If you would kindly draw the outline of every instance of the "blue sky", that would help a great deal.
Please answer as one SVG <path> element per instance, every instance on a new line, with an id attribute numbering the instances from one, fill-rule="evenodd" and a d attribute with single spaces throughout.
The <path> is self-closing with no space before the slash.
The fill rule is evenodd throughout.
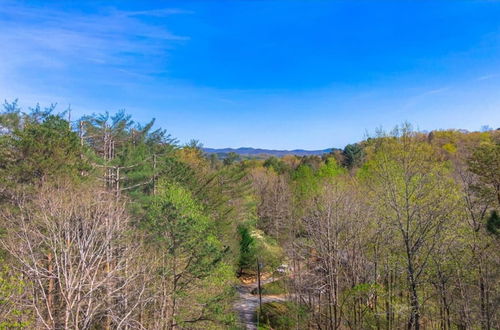
<path id="1" fill-rule="evenodd" d="M 159 125 L 183 142 L 198 138 L 206 147 L 235 147 L 246 146 L 283 149 L 340 147 L 359 140 L 379 127 L 389 129 L 406 120 L 420 129 L 459 128 L 479 130 L 482 125 L 500 127 L 500 1 L 427 1 L 423 0 L 361 1 L 282 0 L 278 1 L 188 1 L 0 1 L 0 99 L 18 99 L 23 106 L 56 104 L 63 111 L 70 103 L 75 117 L 84 114 L 124 109 L 140 122 L 155 117 Z"/>

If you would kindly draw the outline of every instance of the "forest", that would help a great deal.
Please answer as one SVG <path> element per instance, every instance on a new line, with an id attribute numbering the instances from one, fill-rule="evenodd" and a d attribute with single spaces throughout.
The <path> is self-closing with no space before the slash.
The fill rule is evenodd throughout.
<path id="1" fill-rule="evenodd" d="M 239 159 L 236 154 L 220 160 L 215 154 L 206 154 L 197 140 L 183 145 L 152 121 L 140 124 L 124 112 L 92 114 L 74 120 L 68 111 L 58 112 L 55 106 L 21 109 L 17 101 L 5 102 L 0 113 L 0 329 L 351 329 L 498 329 L 500 296 L 500 130 L 486 129 L 480 132 L 457 130 L 418 131 L 406 122 L 390 131 L 379 130 L 372 136 L 320 156 L 287 156 L 262 159 Z M 259 297 L 263 298 L 250 323 L 244 324 L 235 305 L 244 296 Z M 256 292 L 242 294 L 242 288 L 253 288 L 260 281 Z"/>

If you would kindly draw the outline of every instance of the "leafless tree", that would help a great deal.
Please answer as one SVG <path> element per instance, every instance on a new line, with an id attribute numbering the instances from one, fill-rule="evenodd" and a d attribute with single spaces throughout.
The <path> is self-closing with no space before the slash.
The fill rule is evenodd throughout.
<path id="1" fill-rule="evenodd" d="M 267 233 L 280 240 L 282 239 L 291 216 L 291 191 L 285 175 L 276 173 L 273 170 L 261 168 L 259 169 L 254 169 L 251 173 L 253 187 L 259 199 L 257 211 L 260 221 L 259 226 Z"/>
<path id="2" fill-rule="evenodd" d="M 15 203 L 17 210 L 4 210 L 0 216 L 10 223 L 8 235 L 2 242 L 3 247 L 16 259 L 19 270 L 24 274 L 32 298 L 29 303 L 36 314 L 35 327 L 51 329 L 57 328 L 88 329 L 103 323 L 105 318 L 110 318 L 114 328 L 139 327 L 133 318 L 133 314 L 140 302 L 144 287 L 137 285 L 138 273 L 131 266 L 138 250 L 133 241 L 127 239 L 128 218 L 123 201 L 118 200 L 108 192 L 81 185 L 75 186 L 62 184 L 58 186 L 43 186 L 34 196 L 26 194 L 18 196 Z"/>

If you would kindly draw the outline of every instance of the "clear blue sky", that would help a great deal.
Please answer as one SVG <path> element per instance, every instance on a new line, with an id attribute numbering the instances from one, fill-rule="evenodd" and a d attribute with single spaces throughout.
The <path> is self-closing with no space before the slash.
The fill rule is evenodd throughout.
<path id="1" fill-rule="evenodd" d="M 463 128 L 476 131 L 483 125 L 500 126 L 500 1 L 427 1 L 423 0 L 365 1 L 296 1 L 228 1 L 0 1 L 0 99 L 19 99 L 22 105 L 58 103 L 58 109 L 63 110 L 70 104 L 75 115 L 124 109 L 141 122 L 155 117 L 159 125 L 183 142 L 196 138 L 208 147 L 320 148 L 337 147 L 363 139 L 364 134 L 381 126 L 387 129 L 408 120 L 421 130 L 444 128 Z"/>

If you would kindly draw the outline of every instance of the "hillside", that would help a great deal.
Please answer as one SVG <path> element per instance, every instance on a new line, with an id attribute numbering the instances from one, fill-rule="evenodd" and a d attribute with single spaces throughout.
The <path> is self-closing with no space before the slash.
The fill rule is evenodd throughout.
<path id="1" fill-rule="evenodd" d="M 288 155 L 302 156 L 321 155 L 329 153 L 338 149 L 334 148 L 329 148 L 321 150 L 306 150 L 302 149 L 286 150 L 282 150 L 266 149 L 246 147 L 242 147 L 240 148 L 203 148 L 203 152 L 210 154 L 217 154 L 221 158 L 225 158 L 226 155 L 232 152 L 237 154 L 241 156 L 248 157 L 265 158 L 270 156 L 281 157 Z"/>

